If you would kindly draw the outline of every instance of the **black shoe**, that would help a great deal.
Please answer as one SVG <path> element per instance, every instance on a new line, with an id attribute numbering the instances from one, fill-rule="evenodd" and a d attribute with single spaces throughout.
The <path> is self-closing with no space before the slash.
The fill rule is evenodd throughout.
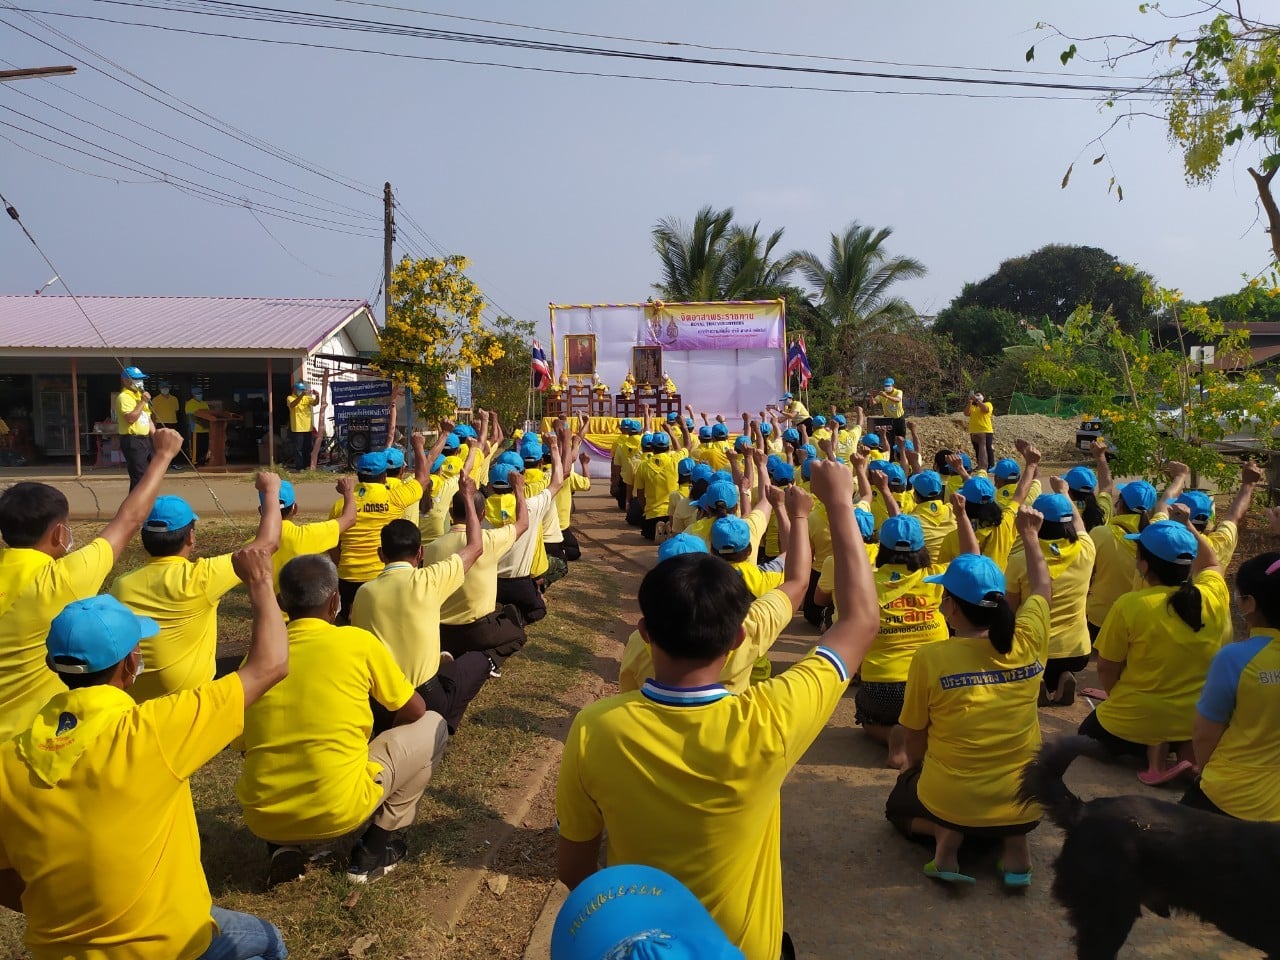
<path id="1" fill-rule="evenodd" d="M 407 846 L 403 840 L 395 836 L 388 838 L 380 850 L 368 850 L 362 838 L 353 847 L 347 873 L 348 879 L 356 883 L 369 883 L 390 873 L 407 854 Z"/>
<path id="2" fill-rule="evenodd" d="M 489 677 L 496 679 L 501 678 L 502 675 L 500 665 L 495 661 L 493 657 L 489 655 L 488 660 L 490 666 Z"/>
<path id="3" fill-rule="evenodd" d="M 1074 704 L 1075 700 L 1077 683 L 1075 675 L 1070 672 L 1065 672 L 1060 681 L 1056 699 L 1056 704 L 1060 706 L 1069 706 Z"/>
<path id="4" fill-rule="evenodd" d="M 304 875 L 306 866 L 306 857 L 298 846 L 279 846 L 271 850 L 271 858 L 267 882 L 268 889 L 280 884 L 296 880 Z"/>

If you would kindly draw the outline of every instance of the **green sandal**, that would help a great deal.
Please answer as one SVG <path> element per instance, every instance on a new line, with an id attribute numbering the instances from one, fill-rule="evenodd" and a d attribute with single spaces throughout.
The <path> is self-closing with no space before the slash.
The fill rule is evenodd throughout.
<path id="1" fill-rule="evenodd" d="M 931 861 L 924 866 L 923 871 L 927 877 L 949 883 L 970 884 L 976 884 L 975 878 L 958 872 L 939 870 L 935 862 Z"/>

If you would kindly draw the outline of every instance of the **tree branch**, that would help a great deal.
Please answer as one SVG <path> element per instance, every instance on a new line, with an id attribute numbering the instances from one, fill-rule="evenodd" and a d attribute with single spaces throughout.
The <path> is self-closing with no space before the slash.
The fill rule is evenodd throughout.
<path id="1" fill-rule="evenodd" d="M 1274 168 L 1263 175 L 1252 167 L 1248 167 L 1248 171 L 1254 181 L 1258 191 L 1260 201 L 1267 217 L 1272 250 L 1277 262 L 1280 262 L 1280 208 L 1271 190 L 1271 185 L 1278 168 Z"/>

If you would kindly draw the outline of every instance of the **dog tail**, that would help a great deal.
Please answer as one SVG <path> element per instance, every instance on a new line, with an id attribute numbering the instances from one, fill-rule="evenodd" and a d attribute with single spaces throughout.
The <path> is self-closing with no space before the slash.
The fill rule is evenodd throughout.
<path id="1" fill-rule="evenodd" d="M 1095 753 L 1095 742 L 1089 738 L 1080 736 L 1068 736 L 1044 744 L 1033 761 L 1024 769 L 1018 797 L 1024 802 L 1038 802 L 1045 810 L 1050 819 L 1061 828 L 1068 829 L 1079 823 L 1083 816 L 1085 803 L 1068 789 L 1063 778 L 1067 769 L 1078 755 Z"/>

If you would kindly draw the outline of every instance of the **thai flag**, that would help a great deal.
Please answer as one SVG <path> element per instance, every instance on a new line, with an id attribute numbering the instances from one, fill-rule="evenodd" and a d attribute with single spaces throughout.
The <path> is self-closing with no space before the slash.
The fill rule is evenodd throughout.
<path id="1" fill-rule="evenodd" d="M 545 391 L 551 385 L 552 379 L 550 367 L 545 354 L 539 342 L 534 340 L 532 350 L 532 373 L 533 385 L 536 390 Z"/>
<path id="2" fill-rule="evenodd" d="M 811 370 L 803 337 L 798 337 L 792 344 L 788 352 L 787 365 L 787 371 L 789 376 L 793 374 L 798 375 L 801 388 L 806 388 L 812 376 Z"/>

